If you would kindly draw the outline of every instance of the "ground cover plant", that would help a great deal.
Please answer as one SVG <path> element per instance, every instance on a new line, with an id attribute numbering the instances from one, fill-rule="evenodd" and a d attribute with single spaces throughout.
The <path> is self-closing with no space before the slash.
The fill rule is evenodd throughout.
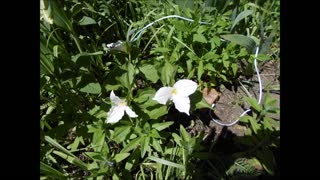
<path id="1" fill-rule="evenodd" d="M 40 18 L 40 171 L 41 179 L 236 179 L 275 176 L 279 174 L 280 129 L 279 106 L 280 88 L 279 83 L 280 39 L 279 14 L 280 2 L 268 0 L 209 0 L 197 1 L 167 0 L 137 1 L 91 0 L 87 1 L 69 0 L 41 0 Z M 229 124 L 240 119 L 230 127 L 217 124 Z M 260 77 L 256 74 L 255 63 L 259 71 Z M 249 109 L 248 113 L 239 118 L 242 113 Z"/>

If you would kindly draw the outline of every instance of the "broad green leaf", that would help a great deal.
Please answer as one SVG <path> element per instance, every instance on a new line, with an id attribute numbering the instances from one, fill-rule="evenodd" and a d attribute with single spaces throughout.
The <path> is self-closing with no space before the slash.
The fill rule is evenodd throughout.
<path id="1" fill-rule="evenodd" d="M 177 134 L 176 133 L 172 133 L 172 136 L 175 142 L 180 146 L 181 146 L 181 144 L 182 138 Z"/>
<path id="2" fill-rule="evenodd" d="M 190 141 L 190 136 L 182 125 L 180 125 L 180 134 L 182 137 L 183 141 L 188 141 L 186 142 Z"/>
<path id="3" fill-rule="evenodd" d="M 251 10 L 245 10 L 239 14 L 234 21 L 232 25 L 231 30 L 232 32 L 233 29 L 239 22 L 240 21 L 248 16 L 252 14 L 253 11 Z"/>
<path id="4" fill-rule="evenodd" d="M 252 118 L 254 117 L 248 116 L 248 119 L 255 134 L 258 134 L 258 132 L 260 129 L 260 127 L 256 120 L 257 119 Z"/>
<path id="5" fill-rule="evenodd" d="M 162 116 L 168 113 L 167 107 L 159 104 L 152 107 L 147 108 L 149 109 L 144 109 L 143 111 L 148 114 L 149 118 L 152 119 L 157 119 Z"/>
<path id="6" fill-rule="evenodd" d="M 156 92 L 155 89 L 150 88 L 147 88 L 143 89 L 139 89 L 136 96 L 137 98 L 134 99 L 135 102 L 141 104 L 145 104 L 148 100 L 152 99 L 152 98 Z M 145 106 L 144 107 L 145 109 Z"/>
<path id="7" fill-rule="evenodd" d="M 167 61 L 161 71 L 161 77 L 160 77 L 163 84 L 163 85 L 168 86 L 174 85 L 173 84 L 174 80 L 175 72 L 176 71 L 174 66 L 168 62 Z"/>
<path id="8" fill-rule="evenodd" d="M 149 146 L 150 138 L 151 137 L 147 136 L 145 137 L 141 140 L 141 158 L 143 158 L 145 154 L 149 149 L 150 144 Z"/>
<path id="9" fill-rule="evenodd" d="M 157 69 L 152 65 L 146 64 L 148 65 L 143 65 L 143 66 L 139 68 L 141 72 L 145 75 L 146 79 L 150 80 L 152 83 L 156 83 L 159 79 L 160 78 L 158 74 Z"/>
<path id="10" fill-rule="evenodd" d="M 76 157 L 73 157 L 66 154 L 62 152 L 58 151 L 53 151 L 53 153 L 59 156 L 64 159 L 70 163 L 79 167 L 85 170 L 87 170 L 87 164 L 86 164 L 82 161 Z"/>
<path id="11" fill-rule="evenodd" d="M 151 139 L 152 143 L 152 147 L 157 151 L 162 153 L 163 155 L 163 151 L 161 146 L 159 142 L 160 141 L 154 138 Z"/>
<path id="12" fill-rule="evenodd" d="M 169 122 L 158 123 L 152 124 L 152 128 L 157 129 L 155 130 L 162 131 L 164 129 L 165 129 L 175 123 L 173 121 L 169 121 Z"/>
<path id="13" fill-rule="evenodd" d="M 120 127 L 116 127 L 113 134 L 112 139 L 118 143 L 119 143 L 123 142 L 131 131 L 131 126 L 122 126 Z"/>
<path id="14" fill-rule="evenodd" d="M 151 156 L 147 158 L 151 160 L 159 163 L 162 164 L 173 167 L 180 169 L 185 170 L 185 167 L 182 165 L 175 163 L 173 163 L 173 162 L 162 159 L 152 156 Z"/>
<path id="15" fill-rule="evenodd" d="M 120 152 L 120 153 L 124 153 L 128 152 L 133 149 L 135 148 L 140 144 L 141 140 L 143 137 L 140 137 L 136 138 L 130 141 Z"/>
<path id="16" fill-rule="evenodd" d="M 257 100 L 255 98 L 245 97 L 244 96 L 245 99 L 249 104 L 251 106 L 256 110 L 259 112 L 262 110 L 261 105 L 259 105 Z"/>
<path id="17" fill-rule="evenodd" d="M 49 1 L 51 2 L 53 20 L 54 24 L 55 24 L 60 27 L 70 32 L 73 32 L 73 29 L 71 21 L 68 19 L 71 19 L 67 17 L 63 9 L 64 8 L 59 7 L 58 3 L 54 0 Z"/>
<path id="18" fill-rule="evenodd" d="M 122 70 L 127 71 L 120 76 L 121 77 L 116 77 L 117 80 L 120 81 L 121 84 L 129 90 L 130 90 L 134 79 L 134 74 L 135 72 L 134 67 L 131 63 L 127 63 L 122 66 L 121 67 Z"/>
<path id="19" fill-rule="evenodd" d="M 96 24 L 96 21 L 90 17 L 84 16 L 83 17 L 79 22 L 80 27 L 81 26 L 86 25 Z"/>
<path id="20" fill-rule="evenodd" d="M 99 83 L 90 83 L 80 89 L 81 93 L 82 92 L 94 94 L 99 94 L 101 91 L 101 87 Z"/>
<path id="21" fill-rule="evenodd" d="M 264 54 L 258 54 L 257 59 L 257 60 L 261 61 L 265 61 L 270 60 L 270 57 L 268 55 Z"/>
<path id="22" fill-rule="evenodd" d="M 207 43 L 207 41 L 205 37 L 201 34 L 195 34 L 194 33 L 193 38 L 194 43 L 196 40 L 196 42 Z"/>
<path id="23" fill-rule="evenodd" d="M 235 34 L 230 34 L 226 35 L 221 35 L 222 38 L 229 41 L 233 42 L 242 46 L 246 48 L 249 53 L 254 53 L 254 48 L 255 50 L 256 45 L 255 41 L 251 38 L 243 35 Z"/>
<path id="24" fill-rule="evenodd" d="M 113 159 L 115 161 L 118 163 L 127 158 L 130 154 L 131 153 L 118 153 L 120 154 L 116 154 Z"/>
<path id="25" fill-rule="evenodd" d="M 107 113 L 108 112 L 104 111 L 108 109 L 103 109 L 103 107 L 101 106 L 94 105 L 96 106 L 88 112 L 89 114 L 99 119 L 100 118 L 105 118 L 107 117 Z"/>
<path id="26" fill-rule="evenodd" d="M 63 174 L 63 173 L 40 161 L 40 173 L 42 173 L 48 176 L 51 176 L 56 178 L 60 177 L 58 178 L 62 178 L 62 179 L 67 177 L 67 174 Z"/>
<path id="27" fill-rule="evenodd" d="M 163 53 L 170 52 L 170 49 L 163 47 L 158 47 L 156 48 L 152 51 L 157 52 Z"/>

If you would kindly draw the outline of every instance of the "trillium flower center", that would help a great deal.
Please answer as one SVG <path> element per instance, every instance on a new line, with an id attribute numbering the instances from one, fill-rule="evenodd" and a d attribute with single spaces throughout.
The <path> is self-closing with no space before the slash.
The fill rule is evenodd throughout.
<path id="1" fill-rule="evenodd" d="M 176 88 L 173 88 L 173 89 L 171 93 L 174 97 L 175 94 L 176 96 L 177 94 L 178 93 Z"/>
<path id="2" fill-rule="evenodd" d="M 127 106 L 127 105 L 126 101 L 122 100 L 121 102 L 120 100 L 119 106 Z"/>

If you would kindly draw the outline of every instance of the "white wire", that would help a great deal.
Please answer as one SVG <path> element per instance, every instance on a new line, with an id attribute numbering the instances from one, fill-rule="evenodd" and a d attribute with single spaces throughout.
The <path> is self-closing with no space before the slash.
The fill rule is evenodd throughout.
<path id="1" fill-rule="evenodd" d="M 257 58 L 259 50 L 259 47 L 256 48 L 254 63 L 255 69 L 258 77 L 259 85 L 259 97 L 258 104 L 262 103 L 261 102 L 262 96 L 262 82 L 260 77 L 259 70 L 257 66 Z M 211 112 L 209 109 L 209 114 L 213 121 L 218 124 L 222 126 L 228 126 L 226 127 L 232 126 L 237 123 L 240 119 L 240 118 L 252 110 L 250 109 L 248 109 L 242 113 L 238 119 L 230 123 L 223 123 L 213 118 L 211 114 Z M 213 105 L 214 107 L 214 104 Z"/>
<path id="2" fill-rule="evenodd" d="M 137 32 L 131 39 L 130 42 L 136 41 L 141 35 L 144 30 L 151 26 L 155 23 L 161 20 L 169 18 L 177 18 L 185 20 L 191 22 L 195 21 L 194 20 L 187 18 L 176 15 L 170 15 L 168 16 L 167 16 L 160 18 L 157 20 L 151 23 L 150 23 Z M 200 24 L 210 24 L 212 23 L 204 22 L 199 21 Z"/>

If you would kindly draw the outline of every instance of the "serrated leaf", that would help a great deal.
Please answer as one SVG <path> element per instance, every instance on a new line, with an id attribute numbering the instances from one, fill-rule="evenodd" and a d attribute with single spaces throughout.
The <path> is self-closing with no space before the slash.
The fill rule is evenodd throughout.
<path id="1" fill-rule="evenodd" d="M 82 92 L 94 94 L 99 94 L 101 91 L 101 87 L 99 83 L 90 83 L 88 84 L 79 90 Z"/>
<path id="2" fill-rule="evenodd" d="M 173 121 L 169 121 L 169 122 L 158 123 L 152 124 L 152 128 L 157 129 L 155 130 L 162 131 L 164 129 L 165 129 L 175 123 Z"/>
<path id="3" fill-rule="evenodd" d="M 243 35 L 235 34 L 230 34 L 226 35 L 221 35 L 222 38 L 229 41 L 233 42 L 246 48 L 249 53 L 253 53 L 256 46 L 256 45 L 255 41 L 251 38 Z"/>
<path id="4" fill-rule="evenodd" d="M 150 64 L 146 65 L 145 65 L 139 68 L 142 73 L 144 74 L 147 79 L 154 83 L 156 83 L 159 79 L 160 78 L 157 72 L 157 69 L 152 65 L 148 65 Z"/>
<path id="5" fill-rule="evenodd" d="M 205 37 L 201 34 L 195 34 L 194 33 L 193 38 L 194 43 L 196 40 L 196 42 L 207 43 L 207 41 Z"/>
<path id="6" fill-rule="evenodd" d="M 85 16 L 84 15 L 80 21 L 79 22 L 80 27 L 81 26 L 86 25 L 96 24 L 96 21 L 90 17 Z"/>
<path id="7" fill-rule="evenodd" d="M 248 119 L 255 134 L 257 135 L 259 130 L 260 130 L 260 127 L 256 120 L 252 117 L 250 116 L 248 116 Z"/>
<path id="8" fill-rule="evenodd" d="M 131 153 L 118 153 L 120 154 L 116 154 L 113 159 L 115 161 L 118 163 L 127 158 L 130 154 Z"/>
<path id="9" fill-rule="evenodd" d="M 248 16 L 252 14 L 253 11 L 251 10 L 245 10 L 239 14 L 234 21 L 232 25 L 231 30 L 232 32 L 233 29 L 239 22 L 240 21 Z"/>
<path id="10" fill-rule="evenodd" d="M 258 102 L 255 98 L 245 97 L 245 99 L 249 104 L 249 105 L 259 112 L 262 110 L 261 105 L 258 104 Z"/>

